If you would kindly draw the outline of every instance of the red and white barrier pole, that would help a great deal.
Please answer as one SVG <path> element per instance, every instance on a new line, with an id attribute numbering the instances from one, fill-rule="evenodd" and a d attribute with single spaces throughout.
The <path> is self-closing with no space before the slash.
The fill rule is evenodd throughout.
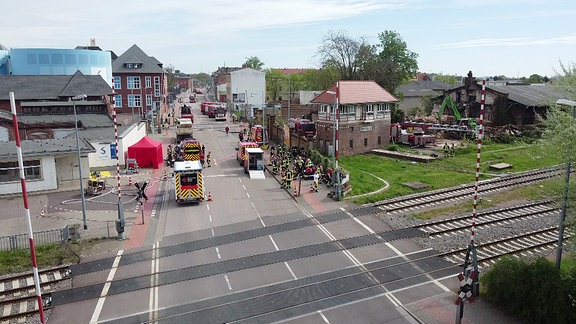
<path id="1" fill-rule="evenodd" d="M 477 154 L 476 171 L 475 178 L 474 197 L 473 204 L 472 223 L 470 240 L 470 244 L 474 246 L 475 234 L 475 230 L 477 214 L 478 188 L 480 168 L 481 156 L 481 150 L 483 134 L 483 122 L 485 103 L 485 96 L 486 80 L 483 80 L 482 84 L 481 97 L 481 103 L 479 121 L 477 131 L 478 129 L 477 140 Z"/>
<path id="2" fill-rule="evenodd" d="M 33 237 L 33 233 L 29 208 L 28 201 L 24 168 L 19 132 L 15 101 L 14 92 L 10 92 L 9 95 L 12 114 L 14 131 L 17 150 L 18 161 L 19 165 L 20 178 L 22 190 L 23 203 L 24 205 L 28 230 L 29 242 L 34 275 L 35 288 L 40 319 L 41 324 L 45 323 L 43 304 L 41 293 L 37 262 Z"/>
<path id="3" fill-rule="evenodd" d="M 118 202 L 117 209 L 118 213 L 117 228 L 118 236 L 116 237 L 120 240 L 124 240 L 125 238 L 124 232 L 125 220 L 123 212 L 123 208 L 121 198 L 121 188 L 120 175 L 119 152 L 119 142 L 118 137 L 117 118 L 115 100 L 115 95 L 114 79 L 112 79 L 112 107 L 113 119 L 115 138 L 116 166 L 117 174 L 117 184 Z"/>

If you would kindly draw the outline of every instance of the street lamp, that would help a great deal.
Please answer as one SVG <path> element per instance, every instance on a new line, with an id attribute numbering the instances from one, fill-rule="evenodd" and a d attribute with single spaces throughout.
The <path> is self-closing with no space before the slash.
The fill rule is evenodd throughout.
<path id="1" fill-rule="evenodd" d="M 71 100 L 73 104 L 73 108 L 75 124 L 75 129 L 77 149 L 77 155 L 79 172 L 79 176 L 81 195 L 82 212 L 83 218 L 83 227 L 86 231 L 87 227 L 86 210 L 85 195 L 83 185 L 82 167 L 81 162 L 80 148 L 78 128 L 78 124 L 76 106 L 75 102 L 78 100 L 83 100 L 87 98 L 86 94 L 83 94 L 72 97 Z"/>
<path id="2" fill-rule="evenodd" d="M 333 178 L 333 183 L 335 186 L 335 192 L 336 200 L 340 200 L 341 195 L 340 172 L 338 168 L 338 160 L 339 140 L 338 136 L 339 126 L 339 82 L 336 82 L 336 91 L 327 91 L 328 94 L 334 95 L 334 115 L 333 138 L 333 152 L 332 157 L 333 171 L 333 175 L 336 179 Z"/>

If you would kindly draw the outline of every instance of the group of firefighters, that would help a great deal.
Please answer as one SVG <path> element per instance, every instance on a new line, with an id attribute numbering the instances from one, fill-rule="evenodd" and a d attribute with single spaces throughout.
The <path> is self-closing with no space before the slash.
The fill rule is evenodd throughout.
<path id="1" fill-rule="evenodd" d="M 318 192 L 318 186 L 321 178 L 331 182 L 332 169 L 328 169 L 326 175 L 321 164 L 317 168 L 303 150 L 299 152 L 292 150 L 290 150 L 283 144 L 278 147 L 277 153 L 273 145 L 270 150 L 270 164 L 272 167 L 272 174 L 281 174 L 281 188 L 286 189 L 290 189 L 292 186 L 292 181 L 297 177 L 312 176 L 313 180 L 311 191 Z"/>
<path id="2" fill-rule="evenodd" d="M 451 157 L 455 156 L 455 147 L 453 142 L 450 147 L 446 142 L 443 147 L 444 155 L 444 157 L 448 157 L 453 156 Z"/>
<path id="3" fill-rule="evenodd" d="M 184 161 L 184 156 L 183 152 L 182 143 L 174 145 L 174 148 L 170 143 L 167 148 L 167 160 L 170 166 L 173 167 L 175 161 Z M 210 167 L 212 159 L 211 156 L 211 151 L 208 152 L 206 156 L 205 151 L 205 147 L 206 146 L 202 145 L 200 155 L 200 161 L 203 167 Z"/>

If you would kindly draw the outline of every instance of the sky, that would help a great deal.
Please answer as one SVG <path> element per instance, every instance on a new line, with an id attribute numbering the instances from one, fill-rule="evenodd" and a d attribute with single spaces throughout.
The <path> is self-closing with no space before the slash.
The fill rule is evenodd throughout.
<path id="1" fill-rule="evenodd" d="M 224 66 L 234 67 L 242 65 L 248 57 L 257 56 L 264 64 L 263 68 L 319 68 L 318 49 L 329 32 L 342 32 L 355 39 L 363 38 L 372 45 L 378 44 L 378 34 L 388 30 L 397 32 L 406 43 L 409 50 L 416 53 L 420 72 L 465 76 L 471 70 L 476 77 L 503 75 L 513 78 L 537 74 L 550 77 L 562 72 L 561 65 L 570 65 L 576 62 L 576 1 L 570 0 L 336 0 L 161 0 L 107 0 L 89 1 L 67 0 L 28 0 L 11 2 L 4 10 L 0 24 L 0 43 L 8 48 L 73 48 L 79 45 L 88 45 L 93 37 L 100 48 L 114 51 L 118 56 L 135 43 L 149 55 L 183 73 L 211 73 Z"/>

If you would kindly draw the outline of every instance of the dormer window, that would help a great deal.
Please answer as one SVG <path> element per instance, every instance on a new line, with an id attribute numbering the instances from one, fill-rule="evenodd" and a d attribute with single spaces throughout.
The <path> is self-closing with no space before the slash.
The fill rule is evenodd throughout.
<path id="1" fill-rule="evenodd" d="M 125 68 L 130 69 L 140 69 L 142 65 L 141 63 L 126 63 L 124 64 Z"/>

